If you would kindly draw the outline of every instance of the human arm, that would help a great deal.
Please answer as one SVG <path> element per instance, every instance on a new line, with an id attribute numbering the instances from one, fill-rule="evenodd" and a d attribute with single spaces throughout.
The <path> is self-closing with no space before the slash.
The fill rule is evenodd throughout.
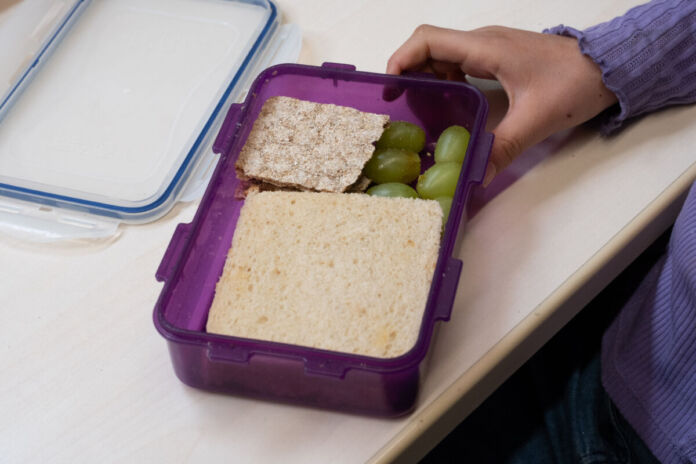
<path id="1" fill-rule="evenodd" d="M 607 115 L 601 129 L 606 134 L 618 129 L 626 120 L 671 105 L 696 103 L 696 3 L 692 0 L 654 0 L 633 8 L 624 15 L 581 31 L 564 25 L 558 26 L 544 32 L 572 37 L 577 40 L 581 52 L 591 58 L 600 67 L 604 83 L 617 97 L 620 104 L 618 110 Z"/>
<path id="2" fill-rule="evenodd" d="M 397 74 L 409 70 L 431 70 L 441 77 L 460 78 L 465 74 L 473 77 L 498 80 L 508 95 L 509 108 L 504 118 L 494 130 L 495 137 L 484 186 L 522 151 L 558 131 L 574 126 L 590 119 L 616 102 L 616 97 L 603 84 L 599 67 L 580 52 L 576 39 L 500 27 L 487 27 L 471 31 L 460 31 L 424 25 L 419 27 L 407 41 L 393 54 L 388 63 L 387 73 Z"/>
<path id="3" fill-rule="evenodd" d="M 562 26 L 550 30 L 550 35 L 499 27 L 488 27 L 471 31 L 460 31 L 422 26 L 393 54 L 388 63 L 387 72 L 397 74 L 407 70 L 429 70 L 441 77 L 461 80 L 466 73 L 474 77 L 499 80 L 508 95 L 510 106 L 503 120 L 494 130 L 496 136 L 484 185 L 523 150 L 557 131 L 577 125 L 601 113 L 618 101 L 619 105 L 604 113 L 603 133 L 608 133 L 620 127 L 626 119 L 669 105 L 696 102 L 696 3 L 692 0 L 655 0 L 631 10 L 621 17 L 582 31 Z"/>

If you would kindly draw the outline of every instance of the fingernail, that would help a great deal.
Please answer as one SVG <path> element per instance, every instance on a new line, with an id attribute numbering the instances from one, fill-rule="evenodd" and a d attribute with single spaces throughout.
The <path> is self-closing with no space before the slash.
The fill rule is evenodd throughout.
<path id="1" fill-rule="evenodd" d="M 394 101 L 404 93 L 404 88 L 400 88 L 395 86 L 386 85 L 383 89 L 383 95 L 382 97 L 384 101 L 389 102 Z"/>
<path id="2" fill-rule="evenodd" d="M 493 179 L 497 173 L 497 171 L 496 166 L 491 163 L 489 163 L 486 170 L 483 181 L 483 187 L 487 187 Z"/>

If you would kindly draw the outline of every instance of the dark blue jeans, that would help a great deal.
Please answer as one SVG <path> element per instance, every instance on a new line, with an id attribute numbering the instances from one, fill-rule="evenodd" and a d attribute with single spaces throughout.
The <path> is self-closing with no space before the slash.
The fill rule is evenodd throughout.
<path id="1" fill-rule="evenodd" d="M 658 463 L 656 459 L 619 412 L 600 384 L 600 350 L 602 334 L 640 280 L 664 251 L 668 236 L 667 232 L 573 320 L 523 366 L 489 398 L 423 459 L 422 463 L 500 463 L 513 464 L 578 463 L 583 464 L 606 463 Z"/>

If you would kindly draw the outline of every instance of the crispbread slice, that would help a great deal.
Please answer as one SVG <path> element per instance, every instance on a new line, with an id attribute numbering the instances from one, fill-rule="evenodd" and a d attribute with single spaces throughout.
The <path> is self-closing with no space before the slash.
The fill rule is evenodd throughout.
<path id="1" fill-rule="evenodd" d="M 250 193 L 242 209 L 222 275 L 218 282 L 207 322 L 208 332 L 385 358 L 397 357 L 411 349 L 417 340 L 438 254 L 442 219 L 442 211 L 436 201 L 418 199 L 374 197 L 367 195 L 306 192 L 276 192 Z"/>
<path id="2" fill-rule="evenodd" d="M 235 198 L 240 199 L 244 199 L 249 194 L 254 192 L 269 191 L 296 191 L 297 189 L 290 187 L 281 187 L 270 183 L 251 180 L 245 180 L 238 185 L 235 194 Z M 345 193 L 359 193 L 364 192 L 368 188 L 372 181 L 363 175 L 361 175 L 357 181 L 346 189 Z"/>
<path id="3" fill-rule="evenodd" d="M 374 150 L 373 142 L 378 140 L 389 120 L 389 116 L 359 111 L 353 108 L 329 104 L 322 104 L 285 97 L 271 97 L 264 103 L 235 165 L 240 179 L 253 179 L 284 187 L 294 187 L 298 189 L 333 192 L 344 192 L 358 180 L 365 164 L 370 158 Z"/>
<path id="4" fill-rule="evenodd" d="M 372 182 L 370 179 L 363 175 L 361 175 L 355 183 L 348 187 L 346 192 L 353 193 L 358 193 L 365 192 Z"/>

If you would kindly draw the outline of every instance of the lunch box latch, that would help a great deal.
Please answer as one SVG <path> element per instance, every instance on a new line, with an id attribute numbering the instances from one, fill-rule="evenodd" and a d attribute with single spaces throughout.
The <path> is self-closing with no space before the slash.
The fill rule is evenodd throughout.
<path id="1" fill-rule="evenodd" d="M 329 62 L 323 62 L 321 66 L 323 67 L 321 68 L 330 68 L 334 69 L 350 71 L 354 71 L 356 70 L 356 66 L 354 65 L 341 63 Z"/>
<path id="2" fill-rule="evenodd" d="M 184 246 L 190 236 L 191 228 L 191 223 L 179 223 L 175 231 L 159 266 L 156 273 L 156 279 L 161 282 L 168 280 L 171 277 L 182 252 Z"/>
<path id="3" fill-rule="evenodd" d="M 226 362 L 245 363 L 249 361 L 250 353 L 246 347 L 226 344 L 211 343 L 208 344 L 208 357 L 211 361 Z"/>
<path id="4" fill-rule="evenodd" d="M 307 359 L 305 362 L 305 373 L 309 375 L 316 375 L 334 377 L 342 378 L 345 375 L 347 368 L 344 363 L 328 360 L 323 360 Z"/>
<path id="5" fill-rule="evenodd" d="M 483 182 L 490 155 L 494 136 L 492 133 L 484 132 L 480 134 L 480 140 L 474 146 L 471 158 L 473 162 L 472 168 L 472 181 L 478 183 Z"/>

